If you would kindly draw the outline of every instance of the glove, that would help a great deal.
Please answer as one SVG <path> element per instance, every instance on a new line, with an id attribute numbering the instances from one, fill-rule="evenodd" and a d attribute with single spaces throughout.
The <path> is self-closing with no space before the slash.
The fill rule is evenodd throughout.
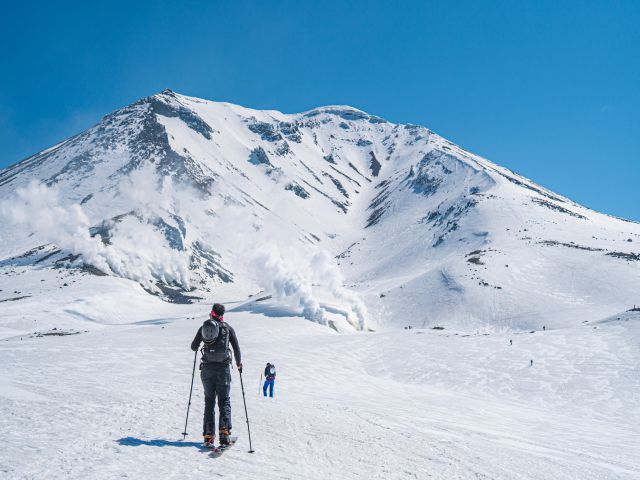
<path id="1" fill-rule="evenodd" d="M 238 363 L 237 366 L 239 373 L 242 373 L 242 363 Z"/>

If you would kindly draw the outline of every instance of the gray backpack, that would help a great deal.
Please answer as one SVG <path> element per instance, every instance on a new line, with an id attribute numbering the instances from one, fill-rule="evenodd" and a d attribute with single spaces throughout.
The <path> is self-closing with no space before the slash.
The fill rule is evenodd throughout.
<path id="1" fill-rule="evenodd" d="M 212 344 L 217 338 L 220 332 L 219 323 L 208 319 L 203 323 L 201 331 L 202 341 L 206 344 Z"/>
<path id="2" fill-rule="evenodd" d="M 228 363 L 231 359 L 231 354 L 229 348 L 229 327 L 224 323 L 210 320 L 206 320 L 203 324 L 201 332 L 204 345 L 202 349 L 202 361 L 204 364 L 221 363 Z"/>

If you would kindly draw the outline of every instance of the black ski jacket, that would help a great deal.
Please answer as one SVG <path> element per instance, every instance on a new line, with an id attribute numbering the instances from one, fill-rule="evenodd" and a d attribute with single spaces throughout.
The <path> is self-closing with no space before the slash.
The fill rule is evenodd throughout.
<path id="1" fill-rule="evenodd" d="M 229 330 L 229 341 L 232 347 L 236 365 L 241 364 L 241 353 L 236 334 L 233 328 L 229 324 L 225 324 Z M 202 341 L 202 326 L 198 330 L 194 339 L 192 342 L 191 347 L 192 351 L 197 351 Z"/>
<path id="2" fill-rule="evenodd" d="M 264 374 L 266 379 L 271 380 L 275 379 L 276 375 L 275 368 L 275 366 L 271 364 L 267 364 L 266 368 L 265 366 Z M 270 372 L 270 368 L 273 367 L 274 367 L 274 372 L 272 375 Z"/>

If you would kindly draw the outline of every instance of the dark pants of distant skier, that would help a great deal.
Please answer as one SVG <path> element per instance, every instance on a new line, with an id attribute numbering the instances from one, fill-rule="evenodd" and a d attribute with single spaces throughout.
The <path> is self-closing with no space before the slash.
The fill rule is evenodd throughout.
<path id="1" fill-rule="evenodd" d="M 273 392 L 275 380 L 275 378 L 270 379 L 266 378 L 263 387 L 263 393 L 266 398 L 267 394 L 267 388 L 269 388 L 269 397 L 273 398 Z"/>
<path id="2" fill-rule="evenodd" d="M 218 428 L 222 429 L 226 428 L 231 430 L 231 409 L 230 396 L 231 376 L 229 364 L 203 364 L 201 372 L 201 379 L 204 387 L 205 403 L 203 425 L 203 435 L 215 435 L 215 404 L 217 399 L 219 414 Z"/>

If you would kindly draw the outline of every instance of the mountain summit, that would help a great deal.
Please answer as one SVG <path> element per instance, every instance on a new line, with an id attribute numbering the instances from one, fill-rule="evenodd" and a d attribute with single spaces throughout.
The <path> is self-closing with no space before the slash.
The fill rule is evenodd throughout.
<path id="1" fill-rule="evenodd" d="M 226 294 L 247 295 L 262 291 L 308 318 L 340 328 L 378 328 L 386 326 L 452 326 L 458 328 L 531 328 L 543 325 L 572 325 L 627 309 L 640 289 L 640 224 L 597 213 L 469 152 L 421 126 L 395 124 L 348 106 L 328 106 L 293 115 L 192 98 L 167 90 L 106 115 L 96 126 L 0 172 L 0 212 L 8 228 L 2 228 L 0 251 L 2 281 L 12 283 L 18 275 L 32 298 L 54 291 L 33 283 L 36 275 L 43 270 L 77 275 L 77 284 L 129 285 L 131 296 L 153 294 L 172 301 L 190 301 Z M 1 283 L 3 296 L 11 287 Z"/>

